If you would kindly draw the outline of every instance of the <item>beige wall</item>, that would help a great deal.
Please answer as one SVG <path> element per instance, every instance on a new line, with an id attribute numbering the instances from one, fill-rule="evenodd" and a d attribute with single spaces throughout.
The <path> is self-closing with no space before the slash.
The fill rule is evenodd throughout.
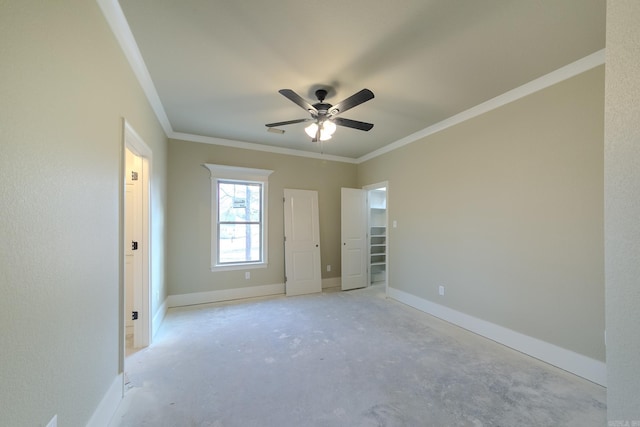
<path id="1" fill-rule="evenodd" d="M 603 122 L 604 70 L 602 66 L 414 143 L 359 165 L 359 186 L 389 180 L 389 219 L 398 221 L 398 228 L 390 230 L 390 286 L 428 300 L 601 361 L 605 359 L 604 339 L 603 200 Z M 438 296 L 438 285 L 445 285 L 445 297 Z"/>
<path id="2" fill-rule="evenodd" d="M 357 178 L 357 167 L 353 164 L 248 150 L 186 141 L 170 140 L 168 171 L 169 175 L 168 198 L 168 278 L 169 294 L 174 295 L 284 283 L 283 218 L 283 192 L 284 188 L 318 190 L 319 204 L 322 273 L 324 278 L 340 277 L 340 187 L 355 187 Z M 269 178 L 268 247 L 268 268 L 253 269 L 249 280 L 245 279 L 244 270 L 211 272 L 211 187 L 210 172 L 201 165 L 205 163 L 218 164 L 274 170 Z M 332 265 L 332 272 L 326 272 L 326 264 Z"/>
<path id="3" fill-rule="evenodd" d="M 2 2 L 0 17 L 0 284 L 0 379 L 0 403 L 3 425 L 44 425 L 57 413 L 60 425 L 85 425 L 119 371 L 119 211 L 122 117 L 127 119 L 153 151 L 152 200 L 154 240 L 152 282 L 160 297 L 152 302 L 154 313 L 167 295 L 283 282 L 282 213 L 281 195 L 284 188 L 319 189 L 323 275 L 329 278 L 340 275 L 340 189 L 388 180 L 390 189 L 390 219 L 399 221 L 391 236 L 391 286 L 600 360 L 604 360 L 602 166 L 603 70 L 596 69 L 411 145 L 356 166 L 348 164 L 178 141 L 169 142 L 170 161 L 165 137 L 99 9 L 92 1 L 43 2 L 12 0 Z M 637 247 L 637 206 L 615 206 L 614 200 L 631 200 L 637 189 L 637 104 L 625 103 L 628 94 L 637 92 L 637 81 L 613 74 L 636 76 L 637 56 L 628 55 L 637 44 L 637 3 L 629 1 L 608 4 L 608 68 L 612 58 L 630 57 L 633 61 L 608 70 L 608 106 L 621 105 L 622 110 L 609 110 L 607 118 L 608 176 L 608 267 L 621 267 L 607 277 L 609 342 L 609 419 L 638 419 L 637 342 L 637 263 L 632 248 Z M 204 162 L 273 169 L 270 185 L 270 268 L 252 271 L 252 280 L 246 281 L 242 272 L 210 273 L 210 180 Z M 617 138 L 619 111 L 632 112 Z M 165 280 L 165 224 L 169 224 L 167 270 Z M 438 298 L 436 288 L 446 284 L 447 297 Z M 326 274 L 326 263 L 335 268 Z"/>
<path id="4" fill-rule="evenodd" d="M 608 418 L 612 425 L 640 425 L 640 202 L 640 26 L 640 3 L 636 0 L 607 1 L 607 46 L 605 116 L 605 217 L 606 243 L 605 247 L 607 348 Z"/>
<path id="5" fill-rule="evenodd" d="M 80 0 L 54 1 L 9 0 L 1 2 L 0 23 L 0 238 L 0 409 L 2 426 L 44 426 L 57 413 L 59 426 L 84 426 L 119 373 L 120 335 L 119 208 L 122 136 L 122 117 L 126 117 L 153 151 L 153 211 L 161 217 L 153 222 L 154 258 L 157 263 L 153 284 L 164 300 L 164 250 L 162 213 L 165 207 L 166 139 L 96 2 Z"/>

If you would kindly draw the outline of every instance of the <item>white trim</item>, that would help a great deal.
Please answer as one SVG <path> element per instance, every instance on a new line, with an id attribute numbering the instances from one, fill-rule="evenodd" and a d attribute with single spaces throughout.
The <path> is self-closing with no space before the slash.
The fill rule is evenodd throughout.
<path id="1" fill-rule="evenodd" d="M 233 140 L 175 132 L 171 132 L 168 137 L 175 140 L 180 140 L 190 142 L 194 142 L 238 148 L 272 153 L 325 160 L 341 162 L 354 164 L 359 162 L 356 159 L 307 151 L 271 146 L 260 144 Z"/>
<path id="2" fill-rule="evenodd" d="M 152 151 L 148 145 L 144 141 L 131 125 L 130 125 L 126 119 L 123 119 L 124 125 L 125 139 L 130 146 L 141 156 L 150 158 L 152 155 Z"/>
<path id="3" fill-rule="evenodd" d="M 359 164 L 417 141 L 448 128 L 515 101 L 592 69 L 605 63 L 605 48 L 529 82 L 464 111 L 389 144 L 356 159 L 270 146 L 259 144 L 174 132 L 168 134 L 170 138 L 187 141 L 205 143 L 261 151 L 337 161 L 341 162 Z"/>
<path id="4" fill-rule="evenodd" d="M 591 381 L 606 387 L 606 367 L 605 363 L 526 335 L 501 326 L 466 314 L 388 286 L 387 296 L 412 307 L 504 345 Z"/>
<path id="5" fill-rule="evenodd" d="M 227 179 L 234 179 L 267 182 L 268 178 L 274 171 L 272 170 L 261 169 L 213 164 L 203 164 L 206 168 L 210 170 L 212 177 L 217 177 Z"/>
<path id="6" fill-rule="evenodd" d="M 167 304 L 169 308 L 199 304 L 211 303 L 241 299 L 267 296 L 284 294 L 285 290 L 285 286 L 283 282 L 282 284 L 276 284 L 230 289 L 174 295 L 167 296 Z"/>
<path id="7" fill-rule="evenodd" d="M 209 169 L 211 182 L 211 261 L 210 268 L 211 272 L 261 268 L 266 268 L 268 264 L 268 201 L 269 197 L 268 184 L 268 178 L 275 171 L 271 170 L 224 165 L 210 164 L 205 163 L 203 166 Z M 262 234 L 261 253 L 261 261 L 257 262 L 218 264 L 218 183 L 222 180 L 236 180 L 250 182 L 257 182 L 261 183 L 261 216 Z"/>
<path id="8" fill-rule="evenodd" d="M 154 84 L 152 80 L 137 44 L 122 10 L 117 0 L 96 0 L 100 7 L 119 44 L 140 84 L 156 116 L 167 135 L 173 132 L 172 128 Z"/>
<path id="9" fill-rule="evenodd" d="M 114 379 L 111 385 L 103 397 L 86 426 L 89 427 L 107 427 L 117 410 L 124 396 L 124 375 L 121 373 Z"/>
<path id="10" fill-rule="evenodd" d="M 124 138 L 124 146 L 136 155 L 141 158 L 142 164 L 141 178 L 142 192 L 142 210 L 141 214 L 142 220 L 142 236 L 141 240 L 143 265 L 142 270 L 142 307 L 140 307 L 140 328 L 134 328 L 134 345 L 137 347 L 145 347 L 151 344 L 152 319 L 151 312 L 151 248 L 151 199 L 150 199 L 151 187 L 152 150 L 144 141 L 127 121 L 123 118 Z M 137 334 L 139 329 L 141 333 Z"/>
<path id="11" fill-rule="evenodd" d="M 341 277 L 334 277 L 330 278 L 323 278 L 322 281 L 322 289 L 332 288 L 337 287 L 341 287 Z"/>
<path id="12" fill-rule="evenodd" d="M 407 145 L 448 128 L 505 105 L 580 74 L 605 63 L 605 48 L 565 66 L 523 85 L 437 123 L 363 156 L 355 162 L 359 164 Z"/>
<path id="13" fill-rule="evenodd" d="M 167 299 L 165 299 L 160 306 L 156 312 L 153 317 L 152 326 L 153 327 L 151 337 L 154 337 L 158 331 L 166 315 L 168 307 L 167 304 Z"/>
<path id="14" fill-rule="evenodd" d="M 231 264 L 212 265 L 209 270 L 213 272 L 227 271 L 231 271 L 248 270 L 257 269 L 268 268 L 268 264 L 265 260 L 264 262 L 242 263 L 235 264 L 229 263 Z M 215 261 L 212 257 L 212 263 Z M 266 251 L 266 247 L 264 250 Z M 266 230 L 265 235 L 266 237 Z"/>

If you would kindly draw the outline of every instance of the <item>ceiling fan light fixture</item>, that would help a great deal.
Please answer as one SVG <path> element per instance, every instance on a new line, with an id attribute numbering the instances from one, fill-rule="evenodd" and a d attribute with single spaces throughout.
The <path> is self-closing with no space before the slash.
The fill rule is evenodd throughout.
<path id="1" fill-rule="evenodd" d="M 336 125 L 330 121 L 326 120 L 321 123 L 320 132 L 320 141 L 325 141 L 331 139 L 332 135 L 334 134 L 336 129 Z M 310 138 L 315 138 L 317 134 L 319 125 L 314 122 L 305 128 L 305 131 Z"/>

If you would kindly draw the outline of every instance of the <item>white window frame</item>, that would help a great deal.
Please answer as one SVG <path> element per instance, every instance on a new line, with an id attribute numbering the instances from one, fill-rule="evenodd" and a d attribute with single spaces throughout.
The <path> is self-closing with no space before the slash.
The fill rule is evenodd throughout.
<path id="1" fill-rule="evenodd" d="M 218 271 L 241 270 L 260 268 L 266 268 L 268 264 L 268 182 L 269 175 L 274 172 L 270 170 L 221 165 L 211 164 L 202 164 L 211 172 L 211 271 Z M 258 262 L 247 262 L 218 264 L 218 217 L 218 181 L 225 181 L 254 182 L 261 183 L 263 188 L 262 201 L 262 260 Z"/>

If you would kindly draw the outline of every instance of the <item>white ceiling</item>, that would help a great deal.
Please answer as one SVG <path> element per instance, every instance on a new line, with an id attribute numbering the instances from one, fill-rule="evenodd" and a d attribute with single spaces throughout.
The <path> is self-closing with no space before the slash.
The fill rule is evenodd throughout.
<path id="1" fill-rule="evenodd" d="M 605 0 L 326 0 L 322 2 L 307 0 L 120 0 L 119 2 L 150 75 L 173 132 L 245 142 L 356 159 L 591 54 L 605 48 Z M 313 103 L 317 85 L 330 85 L 336 89 L 326 101 L 333 105 L 365 87 L 373 91 L 376 98 L 344 113 L 343 117 L 376 124 L 369 133 L 340 126 L 332 139 L 322 144 L 312 143 L 303 130 L 305 124 L 283 125 L 284 135 L 266 132 L 266 123 L 310 117 L 305 111 L 277 92 L 282 88 L 290 88 Z"/>

